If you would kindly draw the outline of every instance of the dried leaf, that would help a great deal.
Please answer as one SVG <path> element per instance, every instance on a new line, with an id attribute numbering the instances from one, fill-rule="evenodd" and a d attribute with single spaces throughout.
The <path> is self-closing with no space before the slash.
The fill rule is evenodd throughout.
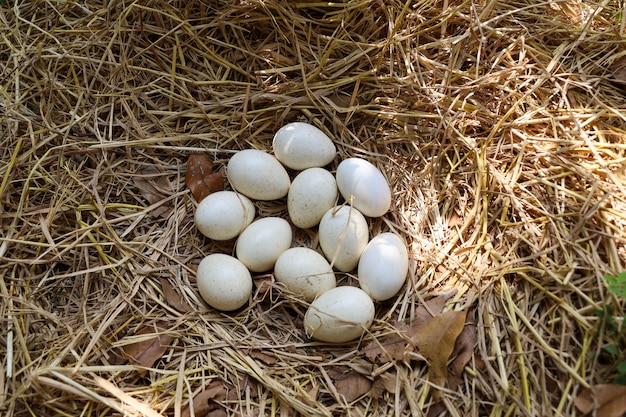
<path id="1" fill-rule="evenodd" d="M 574 404 L 583 414 L 587 414 L 591 412 L 594 408 L 594 395 L 592 389 L 587 388 L 583 390 L 578 396 L 574 398 Z"/>
<path id="2" fill-rule="evenodd" d="M 266 274 L 264 275 L 258 275 L 253 277 L 253 282 L 256 289 L 256 293 L 254 295 L 254 299 L 261 300 L 268 294 L 272 287 L 275 280 L 273 274 Z"/>
<path id="3" fill-rule="evenodd" d="M 192 408 L 195 416 L 196 417 L 209 417 L 207 416 L 217 417 L 221 415 L 226 415 L 224 410 L 220 403 L 220 402 L 225 400 L 227 395 L 227 390 L 223 382 L 219 380 L 213 380 L 204 391 L 198 393 L 182 412 L 181 417 L 190 417 Z"/>
<path id="4" fill-rule="evenodd" d="M 466 321 L 464 328 L 456 340 L 453 351 L 450 356 L 451 359 L 448 364 L 448 374 L 446 384 L 446 388 L 455 391 L 461 382 L 463 370 L 473 355 L 477 336 L 477 332 L 475 323 Z M 444 403 L 441 401 L 432 404 L 429 408 L 426 417 L 435 417 L 441 414 L 446 408 Z"/>
<path id="5" fill-rule="evenodd" d="M 452 214 L 448 220 L 448 227 L 453 228 L 459 226 L 459 227 L 463 225 L 464 223 L 463 219 L 456 213 L 452 213 Z"/>
<path id="6" fill-rule="evenodd" d="M 147 200 L 150 205 L 154 204 L 173 194 L 173 192 L 171 184 L 165 175 L 155 167 L 139 170 L 133 178 L 133 182 L 140 192 L 143 197 Z M 160 206 L 152 211 L 153 216 L 163 216 L 167 213 L 171 212 L 172 207 L 168 206 Z"/>
<path id="7" fill-rule="evenodd" d="M 124 345 L 123 350 L 130 363 L 138 365 L 147 368 L 152 367 L 155 362 L 162 357 L 164 353 L 168 348 L 174 338 L 172 335 L 159 333 L 164 329 L 147 327 L 137 332 L 133 337 L 141 336 L 154 335 L 153 337 L 148 337 L 137 342 Z M 144 375 L 148 370 L 139 370 L 140 375 Z"/>
<path id="8" fill-rule="evenodd" d="M 395 394 L 399 388 L 396 373 L 391 371 L 389 371 L 380 375 L 374 380 L 371 391 L 372 393 L 372 398 L 377 400 L 381 400 L 385 392 L 389 392 L 391 394 Z"/>
<path id="9" fill-rule="evenodd" d="M 456 340 L 454 349 L 451 355 L 452 359 L 448 366 L 449 371 L 447 381 L 446 387 L 451 390 L 456 390 L 461 381 L 462 372 L 473 355 L 477 336 L 477 331 L 476 324 L 472 322 L 466 323 L 462 331 Z"/>
<path id="10" fill-rule="evenodd" d="M 250 352 L 250 356 L 254 358 L 259 360 L 267 365 L 272 365 L 276 363 L 277 361 L 277 357 L 266 354 L 260 350 L 253 350 Z"/>
<path id="11" fill-rule="evenodd" d="M 611 81 L 616 82 L 622 84 L 626 84 L 626 56 L 622 56 L 622 57 L 616 60 L 611 66 L 612 74 Z"/>
<path id="12" fill-rule="evenodd" d="M 437 417 L 441 415 L 446 409 L 445 402 L 441 401 L 430 405 L 426 414 L 426 417 Z"/>
<path id="13" fill-rule="evenodd" d="M 412 326 L 413 330 L 417 330 L 420 327 L 426 323 L 433 317 L 438 315 L 442 313 L 445 303 L 452 295 L 440 295 L 429 300 L 423 304 L 418 307 L 415 312 L 415 318 L 413 321 Z"/>
<path id="14" fill-rule="evenodd" d="M 249 391 L 249 399 L 253 401 L 257 398 L 259 392 L 257 388 L 256 382 L 253 378 L 246 374 L 241 375 L 237 373 L 237 381 L 230 382 L 230 386 L 236 386 L 236 390 L 235 388 L 228 389 L 228 393 L 226 397 L 226 401 L 231 402 L 238 401 L 241 397 L 241 392 Z"/>
<path id="15" fill-rule="evenodd" d="M 204 417 L 228 417 L 229 415 L 225 408 L 222 406 L 213 409 L 206 413 Z"/>
<path id="16" fill-rule="evenodd" d="M 353 370 L 349 370 L 341 374 L 334 378 L 334 382 L 337 392 L 344 397 L 347 402 L 350 403 L 367 393 L 372 389 L 372 381 L 357 372 Z"/>
<path id="17" fill-rule="evenodd" d="M 411 337 L 411 339 L 422 355 L 427 359 L 429 367 L 429 378 L 432 383 L 438 386 L 444 386 L 447 379 L 448 369 L 448 361 L 453 350 L 457 339 L 464 327 L 466 316 L 466 311 L 449 311 L 433 317 L 416 332 Z M 439 391 L 433 391 L 433 399 L 438 400 L 440 395 Z"/>
<path id="18" fill-rule="evenodd" d="M 170 283 L 166 278 L 159 278 L 164 295 L 167 302 L 171 307 L 178 311 L 182 313 L 187 313 L 195 311 L 176 291 Z"/>
<path id="19" fill-rule="evenodd" d="M 400 322 L 393 323 L 393 327 L 398 331 L 385 336 L 380 340 L 372 340 L 363 348 L 363 352 L 368 359 L 372 362 L 383 364 L 393 361 L 400 361 L 405 359 L 405 355 L 413 351 L 413 344 L 408 336 L 417 333 L 432 317 L 441 313 L 446 301 L 452 296 L 448 294 L 435 297 L 421 305 L 416 309 L 414 321 L 410 325 Z"/>
<path id="20" fill-rule="evenodd" d="M 626 386 L 614 384 L 600 384 L 584 390 L 574 399 L 574 403 L 579 410 L 585 414 L 589 413 L 593 411 L 596 417 L 619 417 L 626 413 Z"/>
<path id="21" fill-rule="evenodd" d="M 314 382 L 313 382 L 311 386 L 306 392 L 306 394 L 303 394 L 299 395 L 300 399 L 307 405 L 308 405 L 312 407 L 316 407 L 318 404 L 317 399 L 319 392 L 319 390 L 320 386 Z"/>
<path id="22" fill-rule="evenodd" d="M 188 159 L 185 179 L 185 183 L 192 193 L 195 199 L 199 202 L 213 192 L 224 190 L 224 180 L 221 174 L 217 173 L 212 173 L 213 164 L 208 155 L 202 154 L 191 154 Z"/>
<path id="23" fill-rule="evenodd" d="M 397 331 L 381 338 L 381 340 L 373 340 L 366 344 L 362 351 L 368 359 L 372 362 L 383 364 L 393 361 L 400 361 L 404 359 L 404 356 L 407 350 L 412 350 L 407 336 L 409 326 L 401 322 L 396 322 L 393 326 Z"/>

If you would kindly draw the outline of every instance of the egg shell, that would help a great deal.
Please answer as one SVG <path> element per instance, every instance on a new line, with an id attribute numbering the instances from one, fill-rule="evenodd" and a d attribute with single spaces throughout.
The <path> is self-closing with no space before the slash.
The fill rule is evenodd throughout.
<path id="1" fill-rule="evenodd" d="M 277 281 L 284 284 L 291 291 L 299 295 L 306 301 L 311 301 L 321 294 L 331 289 L 336 287 L 336 277 L 330 265 L 324 257 L 313 249 L 302 247 L 296 247 L 289 249 L 281 254 L 277 260 L 274 269 L 274 275 Z"/>
<path id="2" fill-rule="evenodd" d="M 349 158 L 342 161 L 338 166 L 336 172 L 336 180 L 339 191 L 346 201 L 353 197 L 352 205 L 360 211 L 366 216 L 373 217 L 379 217 L 385 214 L 389 209 L 391 205 L 391 191 L 388 182 L 380 170 L 375 166 L 366 160 L 359 158 Z"/>
<path id="3" fill-rule="evenodd" d="M 247 268 L 238 260 L 231 256 L 223 254 L 211 254 L 202 259 L 198 267 L 196 275 L 198 289 L 202 298 L 212 307 L 224 311 L 231 311 L 239 308 L 246 304 L 250 298 L 252 293 L 252 280 L 251 275 Z"/>
<path id="4" fill-rule="evenodd" d="M 288 173 L 282 165 L 274 156 L 260 150 L 249 149 L 236 152 L 229 160 L 227 167 L 227 173 L 230 184 L 237 191 L 252 199 L 266 201 L 278 199 L 287 195 L 290 184 L 290 179 Z"/>
<path id="5" fill-rule="evenodd" d="M 344 343 L 360 337 L 372 324 L 375 314 L 375 307 L 371 298 L 361 289 L 349 286 L 341 286 L 327 291 L 312 302 L 304 318 L 304 327 L 309 336 L 320 341 L 335 343 Z"/>
<path id="6" fill-rule="evenodd" d="M 199 231 L 205 236 L 214 240 L 228 240 L 236 237 L 253 221 L 255 214 L 255 208 L 252 202 L 245 196 L 232 191 L 220 191 L 208 195 L 199 203 L 194 215 L 195 224 Z"/>
<path id="7" fill-rule="evenodd" d="M 260 272 L 267 271 L 273 268 L 276 261 L 283 252 L 290 248 L 292 241 L 292 231 L 291 226 L 286 220 L 276 217 L 266 217 L 253 221 L 240 235 L 236 244 L 236 256 L 251 272 Z"/>
<path id="8" fill-rule="evenodd" d="M 318 233 L 320 245 L 325 256 L 333 265 L 338 270 L 344 272 L 348 272 L 354 269 L 357 265 L 361 254 L 368 242 L 369 238 L 368 226 L 365 217 L 357 210 L 347 205 L 340 207 L 334 207 L 327 211 L 322 218 L 319 225 Z"/>
<path id="9" fill-rule="evenodd" d="M 335 158 L 336 152 L 336 147 L 330 138 L 320 129 L 310 124 L 301 122 L 293 122 L 284 126 L 277 131 L 273 139 L 273 149 L 277 159 L 283 164 L 288 167 L 295 170 L 302 170 L 313 167 L 322 167 L 328 164 Z"/>
<path id="10" fill-rule="evenodd" d="M 309 168 L 299 173 L 294 179 L 289 190 L 287 200 L 287 204 L 289 216 L 293 224 L 298 227 L 304 229 L 313 227 L 318 224 L 325 213 L 336 204 L 338 196 L 337 184 L 333 175 L 325 169 L 316 167 L 314 168 Z"/>
<path id="11" fill-rule="evenodd" d="M 358 266 L 358 277 L 360 287 L 375 300 L 382 301 L 387 300 L 395 296 L 405 283 L 408 272 L 408 252 L 405 243 L 397 234 L 385 232 L 378 235 L 371 239 L 361 255 Z"/>

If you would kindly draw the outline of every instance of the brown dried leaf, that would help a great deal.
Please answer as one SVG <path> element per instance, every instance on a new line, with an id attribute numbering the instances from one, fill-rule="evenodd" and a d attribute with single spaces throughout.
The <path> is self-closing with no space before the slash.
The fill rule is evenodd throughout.
<path id="1" fill-rule="evenodd" d="M 368 359 L 372 362 L 383 364 L 393 361 L 400 361 L 405 359 L 405 355 L 414 350 L 409 336 L 418 332 L 422 326 L 435 316 L 441 313 L 446 302 L 452 295 L 442 295 L 433 298 L 418 307 L 415 312 L 415 318 L 410 326 L 402 322 L 397 322 L 392 325 L 397 331 L 386 336 L 378 340 L 373 340 L 363 347 L 363 352 Z"/>
<path id="2" fill-rule="evenodd" d="M 182 412 L 181 417 L 190 417 L 192 408 L 196 417 L 209 417 L 207 416 L 217 417 L 222 415 L 226 415 L 224 410 L 220 403 L 220 402 L 225 400 L 227 395 L 227 390 L 223 382 L 219 380 L 213 380 L 204 391 L 198 393 Z"/>
<path id="3" fill-rule="evenodd" d="M 595 416 L 600 417 L 619 417 L 626 413 L 626 386 L 614 384 L 600 384 L 584 390 L 574 399 L 574 403 L 579 410 L 585 414 L 589 413 L 593 411 Z"/>
<path id="4" fill-rule="evenodd" d="M 170 283 L 166 278 L 159 278 L 164 295 L 167 302 L 171 307 L 178 311 L 182 313 L 187 313 L 195 311 L 176 291 Z"/>
<path id="5" fill-rule="evenodd" d="M 616 60 L 611 66 L 612 74 L 611 81 L 616 82 L 622 84 L 626 84 L 626 56 L 622 56 L 622 57 Z"/>
<path id="6" fill-rule="evenodd" d="M 277 361 L 277 357 L 266 354 L 260 350 L 253 350 L 250 352 L 250 356 L 254 358 L 259 360 L 267 365 L 272 365 L 276 363 Z"/>
<path id="7" fill-rule="evenodd" d="M 448 220 L 448 227 L 453 228 L 458 226 L 462 226 L 464 223 L 463 219 L 456 213 L 452 213 L 452 214 Z"/>
<path id="8" fill-rule="evenodd" d="M 199 263 L 188 263 L 187 266 L 193 273 L 188 276 L 189 281 L 193 283 L 197 282 L 196 278 L 196 274 L 198 269 Z"/>
<path id="9" fill-rule="evenodd" d="M 137 332 L 133 337 L 155 334 L 154 336 L 141 341 L 124 345 L 123 350 L 124 354 L 130 363 L 147 368 L 152 367 L 155 362 L 162 357 L 164 353 L 168 348 L 174 338 L 172 335 L 159 333 L 163 330 L 157 326 L 157 329 L 151 327 L 147 327 Z M 140 375 L 144 375 L 148 370 L 143 369 L 139 371 Z"/>
<path id="10" fill-rule="evenodd" d="M 313 383 L 310 388 L 306 391 L 306 394 L 302 394 L 299 396 L 303 402 L 304 403 L 312 407 L 316 407 L 318 404 L 317 398 L 320 390 L 320 386 L 318 384 L 314 383 Z"/>
<path id="11" fill-rule="evenodd" d="M 195 199 L 199 202 L 213 192 L 224 190 L 224 180 L 221 174 L 217 173 L 212 173 L 213 163 L 207 154 L 191 154 L 188 159 L 187 165 L 187 169 L 185 177 L 185 183 L 192 193 Z"/>
<path id="12" fill-rule="evenodd" d="M 140 170 L 133 178 L 133 182 L 140 192 L 143 197 L 147 200 L 150 205 L 154 204 L 173 194 L 172 186 L 167 177 L 159 170 L 155 166 Z M 151 211 L 154 216 L 162 216 L 171 211 L 172 207 L 163 205 Z"/>
<path id="13" fill-rule="evenodd" d="M 270 291 L 275 281 L 273 274 L 266 274 L 264 275 L 258 275 L 253 277 L 253 281 L 256 291 L 254 295 L 254 299 L 262 300 Z"/>
<path id="14" fill-rule="evenodd" d="M 365 345 L 362 351 L 368 359 L 372 362 L 383 364 L 393 361 L 402 361 L 407 350 L 412 350 L 407 336 L 409 326 L 401 322 L 396 322 L 393 326 L 397 331 L 381 338 L 381 340 L 372 340 Z"/>
<path id="15" fill-rule="evenodd" d="M 450 356 L 451 358 L 448 364 L 448 374 L 446 384 L 446 388 L 455 391 L 461 382 L 463 370 L 473 355 L 477 336 L 476 324 L 467 318 L 463 330 L 456 340 L 453 352 Z M 444 403 L 441 401 L 432 404 L 429 408 L 426 417 L 435 417 L 441 414 L 446 408 Z"/>
<path id="16" fill-rule="evenodd" d="M 461 381 L 462 372 L 474 353 L 474 349 L 477 337 L 477 330 L 475 322 L 466 322 L 462 331 L 456 340 L 454 349 L 451 355 L 452 360 L 448 366 L 448 370 L 449 370 L 446 387 L 451 390 L 456 390 Z"/>
<path id="17" fill-rule="evenodd" d="M 378 400 L 382 399 L 385 392 L 389 392 L 390 394 L 394 394 L 399 390 L 398 383 L 396 373 L 392 371 L 388 371 L 380 375 L 374 380 L 371 391 L 372 393 L 372 398 Z"/>
<path id="18" fill-rule="evenodd" d="M 372 381 L 357 372 L 353 370 L 349 370 L 343 373 L 334 378 L 334 382 L 337 392 L 344 397 L 347 402 L 350 403 L 367 393 L 372 389 Z"/>
<path id="19" fill-rule="evenodd" d="M 438 386 L 444 386 L 447 379 L 448 369 L 448 361 L 453 350 L 457 339 L 464 327 L 466 316 L 466 311 L 449 311 L 433 317 L 427 322 L 415 333 L 411 336 L 411 339 L 422 355 L 427 359 L 429 367 L 429 378 L 432 383 Z M 438 400 L 440 396 L 439 390 L 433 391 L 433 399 Z"/>
<path id="20" fill-rule="evenodd" d="M 587 414 L 591 412 L 594 408 L 594 404 L 595 400 L 594 395 L 592 389 L 587 388 L 582 391 L 578 396 L 574 398 L 574 404 L 583 414 Z"/>
<path id="21" fill-rule="evenodd" d="M 420 327 L 426 323 L 433 317 L 438 315 L 442 313 L 445 303 L 452 295 L 441 295 L 433 298 L 418 307 L 415 312 L 415 318 L 412 324 L 412 329 L 416 331 Z"/>
<path id="22" fill-rule="evenodd" d="M 206 413 L 204 417 L 228 417 L 229 415 L 225 408 L 222 406 L 213 409 Z"/>
<path id="23" fill-rule="evenodd" d="M 430 405 L 426 414 L 426 417 L 437 417 L 441 415 L 441 413 L 445 411 L 446 409 L 445 402 L 441 401 Z"/>

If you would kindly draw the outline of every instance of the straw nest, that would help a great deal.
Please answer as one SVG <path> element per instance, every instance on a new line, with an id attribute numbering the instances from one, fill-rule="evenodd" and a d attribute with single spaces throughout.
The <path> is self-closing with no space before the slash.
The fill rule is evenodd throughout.
<path id="1" fill-rule="evenodd" d="M 459 387 L 442 391 L 438 410 L 453 416 L 577 415 L 572 399 L 589 385 L 610 381 L 614 369 L 602 360 L 602 347 L 613 342 L 600 329 L 597 311 L 609 305 L 616 316 L 623 316 L 624 303 L 607 292 L 602 276 L 619 272 L 626 266 L 626 182 L 625 21 L 617 1 L 414 1 L 357 0 L 337 3 L 277 0 L 87 2 L 3 0 L 0 7 L 0 276 L 0 359 L 0 414 L 7 416 L 190 415 L 189 399 L 205 397 L 196 415 L 434 415 L 427 364 L 418 355 L 381 364 L 368 357 L 362 348 L 394 332 L 394 323 L 411 322 L 421 304 L 446 294 L 445 310 L 465 310 L 476 325 L 476 344 Z M 411 252 L 411 270 L 407 284 L 396 298 L 378 305 L 375 323 L 362 340 L 340 346 L 312 342 L 301 328 L 306 304 L 272 281 L 271 273 L 257 277 L 254 297 L 246 308 L 225 315 L 201 303 L 194 282 L 194 267 L 207 253 L 232 251 L 232 242 L 217 244 L 202 237 L 193 226 L 194 199 L 184 182 L 187 158 L 194 151 L 209 155 L 220 173 L 232 152 L 251 147 L 270 151 L 274 131 L 296 119 L 321 127 L 335 141 L 341 157 L 364 156 L 386 173 L 393 191 L 393 207 L 383 219 L 370 219 L 372 233 L 390 230 L 403 235 Z M 128 347 L 155 340 L 162 353 L 150 368 L 128 360 Z M 286 216 L 284 202 L 257 204 L 260 214 Z M 297 238 L 314 245 L 314 234 L 301 233 Z M 342 274 L 343 284 L 355 279 Z"/>

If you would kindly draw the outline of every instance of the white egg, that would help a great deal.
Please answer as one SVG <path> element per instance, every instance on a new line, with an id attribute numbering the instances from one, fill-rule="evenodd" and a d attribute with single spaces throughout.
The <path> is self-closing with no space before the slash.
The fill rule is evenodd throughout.
<path id="1" fill-rule="evenodd" d="M 272 269 L 279 256 L 291 246 L 292 240 L 292 231 L 291 226 L 285 219 L 274 217 L 267 217 L 253 221 L 240 235 L 236 244 L 236 256 L 251 272 L 262 272 Z"/>
<path id="2" fill-rule="evenodd" d="M 320 245 L 325 256 L 333 265 L 338 270 L 344 272 L 348 272 L 354 269 L 357 265 L 362 252 L 368 243 L 369 238 L 367 221 L 359 211 L 347 205 L 340 207 L 334 207 L 327 211 L 322 218 L 319 225 L 318 232 Z"/>
<path id="3" fill-rule="evenodd" d="M 276 158 L 268 153 L 259 150 L 247 149 L 235 153 L 229 160 L 227 167 L 227 173 L 230 184 L 237 191 L 252 199 L 265 201 L 278 199 L 287 195 L 290 184 L 290 179 L 286 170 Z"/>
<path id="4" fill-rule="evenodd" d="M 349 158 L 342 161 L 337 168 L 336 173 L 336 179 L 339 191 L 346 201 L 353 197 L 352 205 L 366 216 L 373 217 L 379 217 L 385 214 L 389 209 L 391 205 L 391 191 L 388 183 L 380 170 L 368 161 L 358 158 Z"/>
<path id="5" fill-rule="evenodd" d="M 360 287 L 375 300 L 383 301 L 391 298 L 396 295 L 401 288 L 405 283 L 408 271 L 408 252 L 405 243 L 398 235 L 391 233 L 381 233 L 375 237 L 370 241 L 361 255 L 358 265 L 358 276 Z"/>
<path id="6" fill-rule="evenodd" d="M 201 233 L 207 237 L 214 240 L 227 240 L 235 238 L 246 227 L 251 223 L 255 215 L 255 208 L 252 202 L 246 196 L 230 191 L 220 191 L 208 195 L 199 204 L 195 212 L 194 217 L 196 226 Z"/>
<path id="7" fill-rule="evenodd" d="M 202 297 L 211 307 L 224 311 L 231 311 L 239 308 L 246 304 L 251 296 L 252 292 L 252 279 L 249 271 L 240 261 L 231 256 L 223 254 L 211 254 L 204 258 L 199 264 L 196 276 L 198 289 Z"/>
<path id="8" fill-rule="evenodd" d="M 274 269 L 274 275 L 277 281 L 284 284 L 291 291 L 301 296 L 305 301 L 311 301 L 321 294 L 335 287 L 336 285 L 336 277 L 330 265 L 324 257 L 314 250 L 306 247 L 296 247 L 289 249 L 281 254 L 276 262 Z"/>
<path id="9" fill-rule="evenodd" d="M 360 337 L 372 324 L 375 314 L 375 307 L 371 298 L 359 288 L 347 286 L 340 286 L 325 292 L 312 302 L 304 318 L 304 326 L 308 335 L 315 339 L 326 342 L 339 343 L 347 342 Z"/>
<path id="10" fill-rule="evenodd" d="M 338 193 L 336 182 L 334 176 L 328 171 L 322 168 L 308 168 L 297 175 L 294 179 L 289 190 L 287 200 L 287 204 L 289 216 L 293 224 L 300 228 L 310 228 L 316 226 L 326 212 L 336 204 Z"/>
<path id="11" fill-rule="evenodd" d="M 321 167 L 327 165 L 335 158 L 336 152 L 336 148 L 331 139 L 322 131 L 316 127 L 307 123 L 298 122 L 294 122 L 286 125 L 279 129 L 276 133 L 273 140 L 273 148 L 277 159 L 286 166 L 295 170 L 302 170 L 313 167 Z"/>

